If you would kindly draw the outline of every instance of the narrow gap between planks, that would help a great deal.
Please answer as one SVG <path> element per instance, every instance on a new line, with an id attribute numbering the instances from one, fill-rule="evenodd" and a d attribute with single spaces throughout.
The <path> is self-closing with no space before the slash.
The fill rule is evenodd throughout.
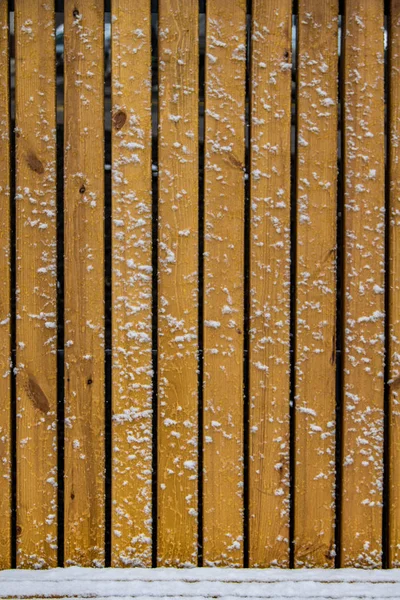
<path id="1" fill-rule="evenodd" d="M 56 147 L 57 173 L 56 177 L 57 229 L 56 235 L 57 253 L 57 446 L 58 450 L 57 461 L 58 487 L 57 491 L 58 511 L 57 531 L 58 537 L 58 553 L 57 560 L 59 568 L 64 566 L 64 426 L 65 422 L 64 401 L 64 344 L 65 340 L 64 335 L 64 197 L 63 193 L 64 177 L 64 137 L 63 133 L 64 129 L 63 120 L 59 125 L 58 120 L 59 113 L 63 115 L 64 81 L 64 77 L 58 77 L 56 72 L 56 95 L 55 99 L 57 124 L 56 129 Z M 54 43 L 56 46 L 57 42 L 55 35 Z"/>
<path id="2" fill-rule="evenodd" d="M 296 278 L 296 263 L 297 259 L 296 246 L 296 218 L 297 196 L 297 163 L 298 141 L 298 118 L 297 103 L 298 81 L 298 1 L 293 0 L 292 27 L 295 27 L 296 36 L 292 34 L 292 66 L 294 86 L 291 107 L 291 143 L 290 147 L 291 157 L 290 212 L 290 279 L 291 283 L 290 290 L 290 393 L 289 414 L 290 432 L 289 437 L 290 441 L 289 462 L 290 497 L 289 518 L 289 568 L 294 568 L 294 557 L 295 551 L 294 544 L 295 522 L 294 524 L 295 506 L 295 440 L 296 436 L 295 421 L 295 363 L 296 359 L 295 352 L 296 326 L 296 293 L 294 285 Z"/>
<path id="3" fill-rule="evenodd" d="M 249 336 L 250 326 L 250 230 L 251 208 L 251 153 L 250 149 L 252 133 L 251 122 L 252 90 L 251 80 L 252 32 L 252 0 L 247 0 L 246 13 L 246 82 L 245 96 L 246 100 L 245 119 L 245 129 L 244 133 L 245 143 L 244 195 L 244 287 L 243 362 L 243 398 L 244 402 L 243 415 L 243 471 L 244 507 L 243 516 L 244 520 L 243 529 L 243 568 L 249 568 L 249 425 L 249 406 L 250 398 L 249 375 L 249 348 L 250 340 Z"/>
<path id="4" fill-rule="evenodd" d="M 158 505 L 158 482 L 157 478 L 158 458 L 157 448 L 158 434 L 158 388 L 157 384 L 158 362 L 158 245 L 158 116 L 159 104 L 158 99 L 159 95 L 158 74 L 158 0 L 152 0 L 151 12 L 152 27 L 151 40 L 152 56 L 151 75 L 152 97 L 151 104 L 152 126 L 152 367 L 153 371 L 152 384 L 152 409 L 153 413 L 152 422 L 152 568 L 157 567 Z"/>
<path id="5" fill-rule="evenodd" d="M 17 470 L 16 453 L 16 431 L 17 427 L 16 416 L 16 298 L 16 225 L 15 196 L 16 192 L 15 183 L 16 166 L 15 145 L 15 84 L 12 88 L 10 76 L 9 82 L 10 86 L 9 100 L 10 128 L 10 225 L 10 267 L 11 271 L 10 278 L 10 319 L 11 351 L 11 475 L 12 479 L 11 486 L 11 567 L 16 569 L 17 535 L 17 481 L 16 474 Z M 9 48 L 11 48 L 12 40 L 11 31 L 9 31 Z M 9 22 L 10 20 L 10 12 L 14 9 L 10 1 L 9 10 Z M 11 74 L 11 51 L 9 59 L 10 63 L 9 68 Z"/>
<path id="6" fill-rule="evenodd" d="M 344 151 L 344 138 L 343 134 L 344 120 L 344 51 L 345 19 L 344 0 L 340 0 L 339 7 L 338 45 L 339 49 L 338 63 L 338 171 L 337 194 L 337 237 L 336 260 L 336 277 L 337 281 L 336 292 L 336 423 L 335 484 L 335 568 L 340 568 L 341 560 L 341 521 L 340 517 L 342 501 L 342 470 L 343 454 L 341 428 L 343 416 L 343 394 L 342 390 L 343 382 L 342 372 L 343 366 L 343 338 L 344 323 L 343 312 L 343 301 L 344 248 L 344 223 L 343 219 L 344 201 L 344 171 L 343 167 Z"/>
<path id="7" fill-rule="evenodd" d="M 105 144 L 104 167 L 104 267 L 104 292 L 105 304 L 104 308 L 105 328 L 105 353 L 104 358 L 105 366 L 105 566 L 110 568 L 112 551 L 111 543 L 112 537 L 112 416 L 113 412 L 112 401 L 112 189 L 111 168 L 107 169 L 106 164 L 112 165 L 112 153 L 111 134 L 112 120 L 108 131 L 106 125 L 107 121 L 106 104 L 104 102 L 104 134 Z M 111 97 L 111 107 L 113 100 L 112 96 L 111 73 L 109 82 L 107 80 L 107 60 L 106 53 L 104 53 L 104 97 L 106 92 L 106 87 L 109 83 Z M 104 0 L 104 28 L 106 21 L 107 2 Z M 108 61 L 112 62 L 110 42 L 110 55 Z"/>
<path id="8" fill-rule="evenodd" d="M 385 343 L 384 350 L 384 395 L 383 468 L 383 507 L 382 530 L 382 568 L 387 570 L 390 566 L 390 537 L 389 533 L 390 519 L 390 382 L 390 366 L 391 360 L 389 352 L 390 320 L 389 322 L 391 297 L 390 290 L 390 191 L 391 173 L 390 146 L 391 110 L 391 0 L 384 0 L 385 16 L 386 48 L 384 75 L 385 129 L 384 133 L 385 139 L 385 233 L 384 266 L 385 274 L 384 279 L 385 297 L 384 311 L 385 315 L 384 334 Z"/>
<path id="9" fill-rule="evenodd" d="M 204 306 L 203 296 L 204 290 L 204 187 L 205 119 L 205 50 L 207 30 L 206 11 L 206 0 L 199 0 L 199 30 L 198 34 L 199 52 L 199 88 L 198 141 L 199 145 L 198 158 L 198 182 L 199 186 L 198 195 L 198 313 L 198 533 L 198 567 L 203 567 L 203 412 L 204 408 L 203 397 L 204 353 L 204 338 L 203 334 Z"/>

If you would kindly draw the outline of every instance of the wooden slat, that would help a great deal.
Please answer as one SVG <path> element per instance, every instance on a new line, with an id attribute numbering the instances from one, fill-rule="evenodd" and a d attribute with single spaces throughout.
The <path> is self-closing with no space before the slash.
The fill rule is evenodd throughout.
<path id="1" fill-rule="evenodd" d="M 104 212 L 104 125 L 103 108 L 104 82 L 103 78 L 104 66 L 103 3 L 92 0 L 65 0 L 65 114 L 65 185 L 64 192 L 65 216 L 65 462 L 65 565 L 100 566 L 104 564 L 104 236 L 103 216 Z"/>
<path id="2" fill-rule="evenodd" d="M 151 295 L 152 291 L 151 258 L 152 245 L 151 152 L 151 15 L 150 0 L 114 0 L 112 7 L 112 146 L 113 172 L 112 187 L 113 195 L 113 386 L 112 557 L 112 566 L 151 566 L 151 538 L 152 398 L 152 346 Z"/>
<path id="3" fill-rule="evenodd" d="M 16 89 L 16 221 L 17 351 L 17 535 L 17 566 L 27 568 L 55 567 L 57 562 L 57 444 L 56 421 L 56 333 L 57 329 L 56 300 L 56 182 L 55 93 L 54 2 L 42 0 L 33 3 L 29 0 L 15 0 Z"/>
<path id="4" fill-rule="evenodd" d="M 384 319 L 384 105 L 384 45 L 384 13 L 382 0 L 351 0 L 346 3 L 345 26 L 344 85 L 345 103 L 344 119 L 345 245 L 344 301 L 345 319 L 343 457 L 342 550 L 341 565 L 348 566 L 381 567 L 382 502 L 383 399 Z"/>
<path id="5" fill-rule="evenodd" d="M 197 277 L 198 255 L 198 11 L 198 0 L 160 0 L 159 5 L 159 231 L 158 343 L 159 347 L 158 400 L 158 564 L 168 566 L 197 565 L 197 414 L 198 282 Z"/>
<path id="6" fill-rule="evenodd" d="M 250 547 L 250 567 L 288 566 L 289 500 L 289 408 L 290 382 L 289 349 L 290 311 L 290 165 L 291 99 L 291 0 L 254 0 L 253 6 L 252 44 L 251 149 L 251 305 L 250 312 L 250 472 L 249 477 Z"/>
<path id="7" fill-rule="evenodd" d="M 400 413 L 399 409 L 400 357 L 400 241 L 400 209 L 400 35 L 400 2 L 396 0 L 391 0 L 390 9 L 390 25 L 388 56 L 390 67 L 390 111 L 389 115 L 390 123 L 389 166 L 390 178 L 390 223 L 389 282 L 389 350 L 390 404 L 390 465 L 389 469 L 390 485 L 390 491 L 389 566 L 393 568 L 400 566 Z"/>
<path id="8" fill-rule="evenodd" d="M 299 567 L 334 567 L 335 480 L 336 337 L 335 332 L 336 298 L 335 264 L 336 256 L 337 135 L 338 0 L 301 0 L 299 4 L 298 29 L 298 76 L 297 203 L 296 219 L 297 227 L 295 377 L 295 436 L 295 511 L 294 515 L 295 565 Z"/>
<path id="9" fill-rule="evenodd" d="M 204 324 L 204 505 L 204 565 L 241 566 L 243 559 L 243 298 L 244 276 L 244 162 L 245 70 L 246 48 L 246 0 L 208 0 L 206 20 L 206 109 L 205 132 L 205 187 Z"/>
<path id="10" fill-rule="evenodd" d="M 7 0 L 1 0 L 0 5 L 0 71 L 2 75 L 0 82 L 0 155 L 2 159 L 0 165 L 0 222 L 2 226 L 0 230 L 0 396 L 1 400 L 0 411 L 0 538 L 2 542 L 0 546 L 0 569 L 11 568 L 11 449 L 11 407 L 10 362 L 11 358 L 10 335 L 10 190 L 10 155 L 9 84 L 9 22 Z"/>

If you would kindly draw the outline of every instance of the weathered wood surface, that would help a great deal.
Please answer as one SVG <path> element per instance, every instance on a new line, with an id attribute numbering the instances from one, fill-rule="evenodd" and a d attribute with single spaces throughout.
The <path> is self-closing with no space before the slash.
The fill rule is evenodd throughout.
<path id="1" fill-rule="evenodd" d="M 227 566 L 242 566 L 243 562 L 243 332 L 244 248 L 244 171 L 245 145 L 244 141 L 246 41 L 246 0 L 234 0 L 228 3 L 223 0 L 208 0 L 206 19 L 205 115 L 204 266 L 204 482 L 203 504 L 204 565 Z"/>
<path id="2" fill-rule="evenodd" d="M 296 275 L 295 391 L 295 421 L 294 526 L 295 566 L 300 567 L 334 567 L 335 546 L 335 420 L 336 398 L 336 280 L 337 137 L 338 0 L 309 0 L 299 2 L 298 31 L 297 146 Z"/>
<path id="3" fill-rule="evenodd" d="M 47 568 L 58 563 L 58 513 L 64 518 L 65 565 L 104 566 L 107 548 L 113 566 L 196 566 L 199 556 L 206 566 L 242 566 L 248 558 L 251 567 L 289 566 L 289 504 L 293 498 L 293 558 L 295 567 L 333 567 L 337 552 L 341 566 L 381 567 L 383 557 L 393 566 L 400 566 L 398 353 L 400 294 L 398 254 L 400 7 L 398 0 L 299 1 L 295 40 L 291 0 L 253 0 L 251 5 L 244 0 L 206 0 L 206 15 L 200 14 L 198 0 L 158 0 L 158 15 L 151 15 L 151 0 L 112 0 L 112 77 L 105 85 L 104 5 L 96 0 L 65 0 L 64 103 L 56 95 L 55 0 L 15 0 L 15 68 L 8 26 L 10 3 L 0 0 L 0 222 L 0 566 Z M 106 131 L 112 145 L 111 249 L 105 247 L 104 149 Z M 57 215 L 56 144 L 56 102 L 64 124 L 63 214 Z M 385 349 L 389 379 L 388 505 L 383 506 L 384 396 Z M 105 423 L 105 333 L 112 342 L 111 398 L 113 422 Z M 112 267 L 112 322 L 105 332 L 105 250 Z M 64 228 L 64 281 L 57 281 L 57 218 Z M 10 126 L 15 92 L 16 172 L 12 173 Z M 58 454 L 57 437 L 65 425 L 64 469 L 57 474 Z M 63 373 L 57 373 L 57 338 L 58 330 L 65 340 Z M 204 180 L 202 170 L 203 125 L 199 93 L 205 76 Z M 112 465 L 107 486 L 105 434 L 110 435 Z M 57 400 L 65 393 L 65 423 L 57 423 Z M 389 557 L 383 547 L 382 523 L 389 516 Z M 343 465 L 336 474 L 335 434 L 342 445 Z M 341 52 L 338 48 L 339 3 L 344 8 Z M 294 470 L 290 479 L 290 413 L 292 420 Z M 341 548 L 334 548 L 335 521 L 341 522 Z M 337 249 L 337 208 L 343 230 L 343 246 Z M 335 339 L 339 333 L 343 351 L 338 374 Z M 11 338 L 15 333 L 16 369 L 11 373 Z M 198 430 L 199 390 L 203 399 L 203 429 Z M 64 480 L 63 507 L 58 507 L 58 477 Z M 339 520 L 335 503 L 336 483 L 342 493 Z M 343 421 L 335 424 L 335 412 L 343 398 Z M 384 106 L 384 73 L 388 75 L 389 104 Z M 57 290 L 65 295 L 59 305 L 66 313 L 57 316 Z M 385 183 L 385 125 L 389 132 Z M 203 523 L 202 548 L 198 548 L 198 523 Z M 343 314 L 336 323 L 337 290 Z M 157 397 L 158 423 L 154 423 L 152 402 Z M 157 208 L 151 190 L 158 176 Z M 156 109 L 160 129 L 151 133 Z M 15 450 L 16 475 L 11 473 L 11 457 Z M 338 250 L 342 272 L 334 273 Z M 388 55 L 383 51 L 387 22 Z M 16 512 L 12 530 L 11 507 L 15 501 Z M 110 540 L 104 536 L 111 515 Z M 251 144 L 246 147 L 245 130 L 250 132 Z M 204 470 L 199 473 L 200 445 Z M 198 237 L 204 221 L 204 241 Z M 385 341 L 385 317 L 390 337 Z"/>
<path id="4" fill-rule="evenodd" d="M 158 147 L 159 168 L 158 323 L 158 501 L 158 564 L 168 566 L 197 565 L 197 513 L 198 436 L 197 425 L 198 395 L 197 357 L 198 345 L 198 116 L 198 1 L 192 0 L 183 3 L 178 0 L 161 0 L 159 4 L 159 135 Z"/>
<path id="5" fill-rule="evenodd" d="M 152 237 L 151 106 L 151 17 L 150 0 L 114 0 L 112 7 L 112 209 L 113 346 L 112 397 L 113 419 L 112 437 L 113 442 L 112 497 L 112 566 L 151 566 L 151 508 L 152 504 L 151 481 L 152 457 L 152 325 L 151 303 L 152 299 Z"/>
<path id="6" fill-rule="evenodd" d="M 65 0 L 64 66 L 65 76 L 64 121 L 64 147 L 65 267 L 65 510 L 65 565 L 104 566 L 104 419 L 105 415 L 104 398 L 104 103 L 104 5 L 94 0 Z"/>
<path id="7" fill-rule="evenodd" d="M 382 533 L 383 420 L 384 321 L 384 84 L 384 8 L 382 0 L 353 0 L 346 3 L 344 53 L 344 163 L 345 200 L 344 219 L 345 223 L 344 244 L 344 357 L 343 390 L 344 410 L 343 433 L 343 490 L 341 524 L 342 528 L 342 566 L 381 567 Z"/>
<path id="8" fill-rule="evenodd" d="M 57 414 L 56 366 L 57 330 L 56 297 L 57 276 L 56 269 L 56 173 L 54 3 L 46 1 L 15 0 L 16 91 L 16 197 L 15 201 L 16 219 L 16 345 L 16 381 L 17 421 L 16 444 L 17 481 L 17 566 L 25 568 L 55 567 L 57 563 Z"/>
<path id="9" fill-rule="evenodd" d="M 290 210 L 291 86 L 292 0 L 254 0 L 253 7 L 251 77 L 251 179 L 250 286 L 251 294 L 250 317 L 250 371 L 249 375 L 250 421 L 250 456 L 249 489 L 250 537 L 249 543 L 250 567 L 288 566 L 289 554 L 289 464 L 290 330 Z"/>

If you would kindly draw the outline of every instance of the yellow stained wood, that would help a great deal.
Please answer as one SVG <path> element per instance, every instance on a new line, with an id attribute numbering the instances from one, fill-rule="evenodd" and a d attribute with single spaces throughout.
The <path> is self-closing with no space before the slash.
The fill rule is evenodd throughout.
<path id="1" fill-rule="evenodd" d="M 399 235 L 400 181 L 400 168 L 399 164 L 400 154 L 400 80 L 399 76 L 400 64 L 400 2 L 396 0 L 391 0 L 389 43 L 388 49 L 390 65 L 390 126 L 389 164 L 390 174 L 390 217 L 389 296 L 390 300 L 389 311 L 389 325 L 390 329 L 389 342 L 390 412 L 390 491 L 389 566 L 393 568 L 400 566 L 400 497 L 399 493 L 400 473 L 400 426 L 399 395 L 400 371 L 400 319 L 399 315 L 400 299 L 400 273 L 399 250 L 400 239 Z"/>
<path id="2" fill-rule="evenodd" d="M 249 546 L 251 567 L 288 566 L 289 502 L 289 409 L 290 383 L 289 346 L 290 318 L 290 188 L 291 82 L 291 0 L 254 0 L 253 5 L 252 46 L 251 138 L 251 248 L 250 369 L 250 455 L 249 492 L 250 534 Z"/>
<path id="3" fill-rule="evenodd" d="M 197 367 L 198 331 L 198 59 L 198 0 L 159 0 L 159 243 L 158 375 L 158 564 L 166 566 L 197 565 L 197 513 L 198 431 L 197 427 L 198 393 Z"/>
<path id="4" fill-rule="evenodd" d="M 64 101 L 65 145 L 64 159 L 65 175 L 64 201 L 65 205 L 65 516 L 65 565 L 104 566 L 104 226 L 103 222 L 104 204 L 104 124 L 103 104 L 104 84 L 104 64 L 103 3 L 92 0 L 65 0 L 65 97 Z"/>
<path id="5" fill-rule="evenodd" d="M 0 82 L 0 154 L 2 158 L 0 165 L 0 222 L 2 226 L 0 230 L 0 396 L 1 400 L 0 411 L 0 536 L 1 543 L 0 550 L 0 569 L 6 569 L 11 567 L 11 464 L 11 412 L 10 363 L 11 357 L 10 334 L 10 189 L 10 160 L 9 155 L 10 147 L 9 84 L 9 21 L 7 0 L 0 0 L 0 71 L 2 75 Z"/>
<path id="6" fill-rule="evenodd" d="M 55 567 L 57 562 L 57 470 L 56 389 L 56 179 L 54 9 L 51 2 L 39 1 L 33 4 L 28 0 L 17 0 L 15 4 L 16 88 L 16 225 L 17 347 L 17 440 L 17 566 L 27 568 Z"/>
<path id="7" fill-rule="evenodd" d="M 43 0 L 33 3 L 28 0 L 17 0 L 15 4 L 16 92 L 16 223 L 17 351 L 17 390 L 17 566 L 25 568 L 55 567 L 57 563 L 57 444 L 56 421 L 56 338 L 57 326 L 56 303 L 56 173 L 54 4 Z"/>
<path id="8" fill-rule="evenodd" d="M 299 0 L 298 62 L 298 128 L 297 151 L 297 263 L 296 267 L 295 418 L 296 439 L 295 446 L 295 512 L 294 517 L 295 567 L 334 567 L 335 487 L 335 416 L 336 394 L 336 358 L 335 354 L 336 280 L 335 268 L 336 256 L 337 141 L 338 0 Z"/>
<path id="9" fill-rule="evenodd" d="M 151 531 L 152 410 L 152 326 L 151 303 L 152 294 L 151 255 L 152 247 L 151 94 L 151 11 L 150 0 L 141 0 L 133 3 L 129 0 L 115 0 L 112 4 L 112 142 L 113 177 L 112 184 L 113 214 L 113 392 L 112 551 L 112 566 L 151 566 Z"/>
<path id="10" fill-rule="evenodd" d="M 381 567 L 382 507 L 383 394 L 384 330 L 384 83 L 384 13 L 382 0 L 352 0 L 346 2 L 345 27 L 344 83 L 345 105 L 344 119 L 345 219 L 345 257 L 344 291 L 345 326 L 344 380 L 342 543 L 341 566 Z"/>
<path id="11" fill-rule="evenodd" d="M 244 131 L 245 100 L 246 18 L 246 0 L 208 0 L 206 20 L 206 109 L 205 132 L 205 215 L 204 296 L 204 501 L 204 565 L 227 566 L 242 566 L 243 556 L 243 296 L 244 274 Z"/>

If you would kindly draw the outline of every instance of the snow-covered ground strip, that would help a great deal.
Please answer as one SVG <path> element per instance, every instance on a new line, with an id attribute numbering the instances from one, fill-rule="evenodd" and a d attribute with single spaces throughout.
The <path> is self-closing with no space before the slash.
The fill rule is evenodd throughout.
<path id="1" fill-rule="evenodd" d="M 91 598 L 113 600 L 134 598 L 140 600 L 156 600 L 162 598 L 200 600 L 207 598 L 220 598 L 226 600 L 237 598 L 266 599 L 339 599 L 344 600 L 367 599 L 400 599 L 400 570 L 385 570 L 365 571 L 352 569 L 332 570 L 307 570 L 213 569 L 209 568 L 197 569 L 89 569 L 73 567 L 65 569 L 55 569 L 44 571 L 11 570 L 0 572 L 0 598 Z"/>

